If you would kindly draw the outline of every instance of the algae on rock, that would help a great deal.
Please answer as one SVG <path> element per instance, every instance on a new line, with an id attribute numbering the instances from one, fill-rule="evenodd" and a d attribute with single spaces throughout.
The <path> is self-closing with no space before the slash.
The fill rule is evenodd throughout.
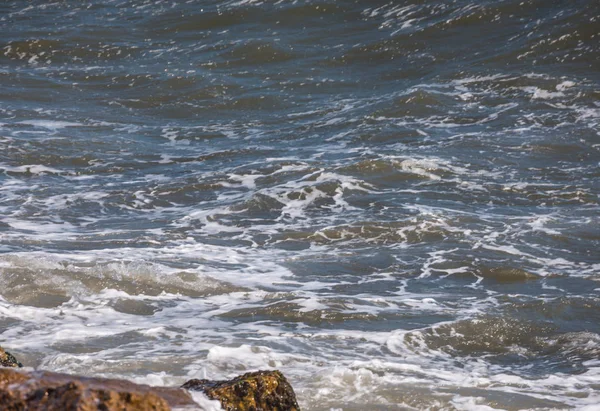
<path id="1" fill-rule="evenodd" d="M 300 411 L 293 388 L 280 371 L 259 371 L 245 374 L 228 381 L 215 381 L 194 379 L 184 383 L 182 387 L 191 390 L 201 391 L 211 399 L 220 401 L 223 408 L 228 411 Z"/>
<path id="2" fill-rule="evenodd" d="M 6 351 L 1 347 L 0 348 L 0 366 L 7 367 L 22 367 L 22 365 L 13 355 Z"/>

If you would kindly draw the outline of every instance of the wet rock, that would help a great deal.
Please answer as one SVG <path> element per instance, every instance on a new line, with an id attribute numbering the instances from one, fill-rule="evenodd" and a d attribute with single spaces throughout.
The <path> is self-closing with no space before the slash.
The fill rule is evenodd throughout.
<path id="1" fill-rule="evenodd" d="M 214 381 L 193 379 L 185 383 L 182 387 L 191 390 L 201 391 L 211 399 L 220 401 L 223 408 L 228 411 L 294 411 L 299 410 L 295 394 L 291 386 L 280 371 L 259 371 L 245 374 L 228 381 Z"/>
<path id="2" fill-rule="evenodd" d="M 174 407 L 192 407 L 196 405 L 187 392 L 178 388 L 171 388 L 151 387 L 120 380 L 81 377 L 49 372 L 26 372 L 5 368 L 0 370 L 0 402 L 2 410 L 53 411 L 89 411 L 102 410 L 109 411 L 116 410 L 141 411 L 145 410 L 158 411 L 167 411 Z"/>
<path id="3" fill-rule="evenodd" d="M 6 352 L 1 346 L 0 349 L 0 366 L 7 367 L 22 367 L 22 365 L 13 355 L 8 352 Z"/>
<path id="4" fill-rule="evenodd" d="M 79 382 L 71 382 L 54 388 L 43 387 L 24 395 L 9 391 L 6 400 L 3 404 L 14 409 L 43 410 L 71 410 L 75 411 L 102 410 L 144 410 L 167 411 L 171 409 L 165 400 L 151 393 L 145 394 L 89 389 Z"/>
<path id="5" fill-rule="evenodd" d="M 19 411 L 91 411 L 95 410 L 112 411 L 135 411 L 139 410 L 166 411 L 175 408 L 197 409 L 197 405 L 189 393 L 181 388 L 203 392 L 208 398 L 220 401 L 223 408 L 228 411 L 299 411 L 294 390 L 280 371 L 261 371 L 249 373 L 227 381 L 191 380 L 187 382 L 180 388 L 170 387 L 152 387 L 118 379 L 93 378 L 43 371 L 27 371 L 14 369 L 22 366 L 14 356 L 0 348 L 0 365 L 7 368 L 0 368 L 0 409 Z"/>

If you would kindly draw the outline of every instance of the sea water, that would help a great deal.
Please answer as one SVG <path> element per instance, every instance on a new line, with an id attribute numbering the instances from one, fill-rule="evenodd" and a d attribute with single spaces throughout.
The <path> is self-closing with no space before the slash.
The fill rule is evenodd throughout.
<path id="1" fill-rule="evenodd" d="M 0 3 L 0 343 L 27 366 L 61 372 L 121 378 L 148 384 L 177 386 L 192 378 L 223 379 L 258 369 L 280 369 L 291 382 L 303 410 L 438 410 L 597 409 L 600 399 L 600 8 L 596 0 L 413 1 L 249 0 L 52 2 L 37 0 Z"/>

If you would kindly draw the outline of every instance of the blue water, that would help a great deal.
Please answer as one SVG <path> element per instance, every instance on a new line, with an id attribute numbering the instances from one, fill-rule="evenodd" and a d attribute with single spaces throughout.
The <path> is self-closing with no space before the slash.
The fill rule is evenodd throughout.
<path id="1" fill-rule="evenodd" d="M 28 366 L 63 372 L 124 378 L 149 384 L 178 385 L 192 378 L 228 378 L 249 370 L 278 368 L 291 380 L 303 410 L 428 409 L 596 409 L 600 374 L 600 8 L 596 1 L 277 1 L 114 1 L 86 2 L 7 1 L 0 4 L 0 342 Z"/>

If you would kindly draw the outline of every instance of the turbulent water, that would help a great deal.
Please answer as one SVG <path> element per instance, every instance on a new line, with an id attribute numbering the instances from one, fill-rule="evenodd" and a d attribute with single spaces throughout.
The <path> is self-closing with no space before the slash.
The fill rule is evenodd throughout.
<path id="1" fill-rule="evenodd" d="M 249 370 L 278 368 L 290 379 L 303 410 L 472 409 L 595 409 L 600 401 L 600 6 L 597 0 L 521 0 L 361 1 L 304 0 L 47 2 L 22 0 L 0 3 L 0 343 L 27 365 L 55 371 L 124 378 L 144 383 L 178 385 L 191 378 L 227 378 Z"/>

